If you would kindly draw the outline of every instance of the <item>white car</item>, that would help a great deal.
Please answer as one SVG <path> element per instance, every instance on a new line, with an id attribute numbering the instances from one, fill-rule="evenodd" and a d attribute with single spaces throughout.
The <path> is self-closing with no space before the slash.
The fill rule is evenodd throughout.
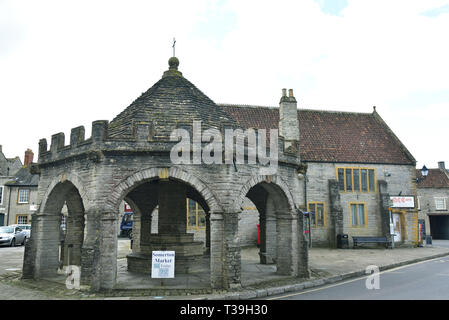
<path id="1" fill-rule="evenodd" d="M 26 234 L 21 228 L 14 226 L 4 226 L 0 227 L 0 245 L 5 245 L 5 244 L 10 246 L 13 247 L 17 244 L 19 244 L 24 245 L 26 241 Z"/>
<path id="2" fill-rule="evenodd" d="M 14 224 L 9 226 L 18 227 L 24 231 L 26 235 L 27 240 L 28 239 L 30 238 L 31 228 L 31 224 Z"/>

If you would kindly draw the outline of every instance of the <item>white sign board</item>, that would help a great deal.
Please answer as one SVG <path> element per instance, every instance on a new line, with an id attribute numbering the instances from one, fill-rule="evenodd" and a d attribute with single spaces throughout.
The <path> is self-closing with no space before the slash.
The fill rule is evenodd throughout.
<path id="1" fill-rule="evenodd" d="M 175 251 L 152 251 L 152 269 L 151 278 L 174 278 L 175 262 Z"/>
<path id="2" fill-rule="evenodd" d="M 414 197 L 412 196 L 390 196 L 390 206 L 393 208 L 414 208 L 415 206 Z"/>
<path id="3" fill-rule="evenodd" d="M 38 207 L 37 205 L 30 205 L 30 211 L 37 211 Z"/>

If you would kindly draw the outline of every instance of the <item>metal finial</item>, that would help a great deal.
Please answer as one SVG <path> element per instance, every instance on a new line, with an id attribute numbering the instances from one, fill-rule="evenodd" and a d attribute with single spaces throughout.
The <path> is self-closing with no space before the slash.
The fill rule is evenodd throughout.
<path id="1" fill-rule="evenodd" d="M 173 46 L 172 44 L 173 52 L 173 57 L 175 57 L 175 47 L 176 41 L 174 37 L 173 40 Z"/>

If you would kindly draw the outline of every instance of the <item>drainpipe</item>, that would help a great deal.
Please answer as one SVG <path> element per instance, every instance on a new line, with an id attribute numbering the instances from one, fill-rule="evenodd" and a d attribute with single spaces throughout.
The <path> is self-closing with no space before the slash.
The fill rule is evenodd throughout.
<path id="1" fill-rule="evenodd" d="M 8 205 L 7 220 L 7 224 L 6 224 L 8 227 L 9 223 L 10 211 L 11 195 L 12 191 L 12 187 L 8 186 L 9 190 L 9 196 Z"/>
<path id="2" fill-rule="evenodd" d="M 306 209 L 307 211 L 307 174 L 305 171 L 304 176 L 304 197 Z M 311 218 L 309 213 L 308 221 L 308 225 L 309 233 L 308 231 L 309 237 L 309 248 L 313 247 L 312 246 L 311 229 Z"/>

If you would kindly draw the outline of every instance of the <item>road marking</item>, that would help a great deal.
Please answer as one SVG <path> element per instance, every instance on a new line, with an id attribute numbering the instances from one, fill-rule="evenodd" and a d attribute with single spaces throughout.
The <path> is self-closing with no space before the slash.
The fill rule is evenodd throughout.
<path id="1" fill-rule="evenodd" d="M 367 276 L 363 276 L 349 280 L 341 282 L 340 282 L 326 286 L 301 292 L 294 293 L 281 296 L 272 298 L 268 298 L 267 300 L 274 300 L 281 299 L 293 296 L 300 295 L 308 293 L 335 287 L 338 286 L 357 281 L 368 278 L 371 275 L 365 275 Z M 425 263 L 429 262 L 433 262 L 437 260 L 442 258 L 434 258 L 434 259 L 422 261 L 398 267 L 387 270 L 382 271 L 378 274 L 381 274 L 389 272 L 394 272 L 394 271 L 402 269 L 416 265 Z"/>

